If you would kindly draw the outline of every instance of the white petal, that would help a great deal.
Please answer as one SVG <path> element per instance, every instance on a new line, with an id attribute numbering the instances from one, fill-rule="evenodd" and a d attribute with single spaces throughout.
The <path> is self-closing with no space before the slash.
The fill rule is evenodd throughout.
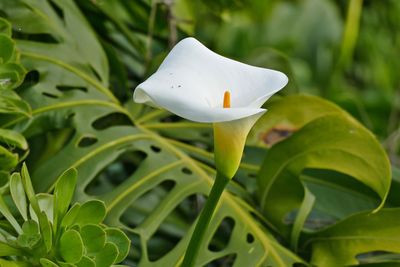
<path id="1" fill-rule="evenodd" d="M 267 99 L 286 85 L 288 80 L 285 74 L 277 71 L 247 65 L 221 56 L 213 52 L 193 38 L 186 38 L 177 44 L 169 54 L 156 72 L 144 82 L 137 87 L 134 94 L 135 101 L 139 103 L 145 103 L 164 108 L 180 116 L 190 120 L 202 122 L 219 122 L 239 119 L 264 111 L 259 108 Z M 222 109 L 224 91 L 231 91 L 231 109 Z"/>

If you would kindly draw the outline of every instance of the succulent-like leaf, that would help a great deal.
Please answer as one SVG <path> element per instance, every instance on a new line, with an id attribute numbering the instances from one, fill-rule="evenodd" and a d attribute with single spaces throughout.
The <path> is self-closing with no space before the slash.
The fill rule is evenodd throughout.
<path id="1" fill-rule="evenodd" d="M 16 166 L 18 163 L 18 155 L 15 153 L 13 153 L 1 146 L 0 147 L 0 165 L 1 170 L 9 170 Z"/>
<path id="2" fill-rule="evenodd" d="M 32 249 L 36 246 L 41 239 L 40 231 L 39 230 L 39 225 L 33 220 L 27 220 L 29 221 L 25 221 L 22 227 L 22 234 L 18 236 L 17 242 L 19 246 Z"/>
<path id="3" fill-rule="evenodd" d="M 97 252 L 101 250 L 104 246 L 106 242 L 106 233 L 100 226 L 93 224 L 87 224 L 82 227 L 80 231 L 81 236 L 86 250 L 89 255 L 92 255 Z"/>
<path id="4" fill-rule="evenodd" d="M 82 204 L 75 218 L 74 223 L 82 227 L 83 226 L 90 224 L 98 224 L 102 222 L 104 220 L 106 213 L 104 202 L 97 200 L 91 200 Z"/>
<path id="5" fill-rule="evenodd" d="M 57 267 L 59 266 L 55 263 L 47 259 L 43 258 L 41 260 L 40 258 L 40 263 L 42 267 Z"/>
<path id="6" fill-rule="evenodd" d="M 30 106 L 17 95 L 14 91 L 6 90 L 0 90 L 0 114 L 7 115 L 7 117 L 12 117 L 8 119 L 10 120 L 15 119 L 17 119 L 22 116 L 29 117 L 31 112 Z M 4 120 L 0 120 L 1 125 L 5 125 L 6 124 L 8 120 Z"/>
<path id="7" fill-rule="evenodd" d="M 59 248 L 59 252 L 62 257 L 66 262 L 71 263 L 76 263 L 80 261 L 82 259 L 84 251 L 84 248 L 82 239 L 79 233 L 75 230 L 71 229 L 63 233 L 60 239 Z"/>
<path id="8" fill-rule="evenodd" d="M 54 192 L 54 209 L 53 214 L 54 218 L 53 223 L 53 228 L 57 230 L 59 223 L 62 219 L 66 213 L 72 200 L 75 189 L 77 174 L 75 169 L 69 169 L 61 175 L 56 184 Z"/>
<path id="9" fill-rule="evenodd" d="M 12 246 L 8 244 L 1 241 L 0 242 L 0 256 L 11 256 L 9 255 L 15 256 L 20 255 L 24 255 L 24 251 L 23 251 Z M 5 264 L 1 259 L 0 259 L 0 263 Z"/>
<path id="10" fill-rule="evenodd" d="M 13 173 L 10 178 L 10 190 L 12 198 L 21 215 L 25 221 L 28 219 L 27 214 L 27 206 L 26 197 L 22 182 L 21 177 L 19 173 Z"/>
<path id="11" fill-rule="evenodd" d="M 6 144 L 10 146 L 14 146 L 25 150 L 28 148 L 28 145 L 25 138 L 20 133 L 10 130 L 4 129 L 0 129 L 0 142 Z"/>
<path id="12" fill-rule="evenodd" d="M 1 194 L 0 196 L 0 212 L 10 223 L 14 228 L 17 233 L 22 233 L 22 229 L 10 211 L 3 198 Z"/>
<path id="13" fill-rule="evenodd" d="M 130 241 L 126 234 L 121 231 L 120 229 L 114 228 L 109 228 L 105 230 L 106 232 L 106 238 L 107 242 L 112 243 L 116 245 L 118 249 L 118 256 L 115 262 L 120 262 L 128 256 L 130 245 Z"/>
<path id="14" fill-rule="evenodd" d="M 96 267 L 96 265 L 93 259 L 90 258 L 86 256 L 83 256 L 81 260 L 81 261 L 76 264 L 77 267 Z"/>
<path id="15" fill-rule="evenodd" d="M 64 228 L 72 226 L 79 212 L 81 206 L 79 203 L 75 203 L 68 211 L 62 220 L 61 224 L 61 228 Z"/>
<path id="16" fill-rule="evenodd" d="M 15 42 L 11 38 L 11 26 L 9 22 L 2 18 L 0 18 L 0 25 L 2 29 L 0 33 L 0 91 L 9 89 L 13 89 L 21 84 L 24 78 L 25 72 L 24 68 L 19 64 L 19 54 L 15 47 Z"/>
<path id="17" fill-rule="evenodd" d="M 118 256 L 118 249 L 116 245 L 112 243 L 106 243 L 102 250 L 97 253 L 95 259 L 96 267 L 108 267 L 115 263 Z"/>

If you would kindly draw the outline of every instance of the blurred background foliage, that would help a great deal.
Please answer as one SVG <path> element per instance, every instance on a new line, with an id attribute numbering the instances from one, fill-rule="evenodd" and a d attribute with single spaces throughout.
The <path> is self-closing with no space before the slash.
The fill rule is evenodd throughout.
<path id="1" fill-rule="evenodd" d="M 7 53 L 0 54 L 0 85 L 8 87 L 0 91 L 0 153 L 7 164 L 0 166 L 1 189 L 5 199 L 10 199 L 7 183 L 11 172 L 18 169 L 25 159 L 32 174 L 32 182 L 37 192 L 51 192 L 58 176 L 70 167 L 77 167 L 78 176 L 75 200 L 99 199 L 107 205 L 106 224 L 124 229 L 133 242 L 126 263 L 130 266 L 174 266 L 184 252 L 189 230 L 208 193 L 214 174 L 211 127 L 185 121 L 169 113 L 132 103 L 133 88 L 155 71 L 173 45 L 184 37 L 193 36 L 218 53 L 249 64 L 281 70 L 289 76 L 290 82 L 280 94 L 265 105 L 270 110 L 250 134 L 242 164 L 223 201 L 212 230 L 208 233 L 209 245 L 201 255 L 201 262 L 210 266 L 259 266 L 290 266 L 305 260 L 321 266 L 339 266 L 359 263 L 374 267 L 373 262 L 390 262 L 391 266 L 399 266 L 400 246 L 389 237 L 400 235 L 398 227 L 400 199 L 400 80 L 398 76 L 400 52 L 400 1 L 393 0 L 110 0 L 14 0 L 0 0 L 0 35 Z M 286 163 L 308 147 L 318 151 L 306 155 L 306 160 L 291 165 Z M 393 175 L 390 191 L 390 166 L 380 145 L 364 127 L 373 132 L 390 157 Z M 371 212 L 387 198 L 385 209 L 372 217 Z M 343 258 L 332 257 L 329 246 L 334 246 Z M 270 188 L 266 183 L 277 176 L 279 180 Z M 370 243 L 361 242 L 365 235 L 373 235 Z M 356 122 L 338 106 L 347 111 L 362 123 Z"/>
<path id="2" fill-rule="evenodd" d="M 400 52 L 400 2 L 396 0 L 377 1 L 371 0 L 299 0 L 295 1 L 275 0 L 204 0 L 169 0 L 137 1 L 133 2 L 119 1 L 96 0 L 76 2 L 86 11 L 94 14 L 88 18 L 96 28 L 109 33 L 116 29 L 123 29 L 118 33 L 99 36 L 108 38 L 105 42 L 118 46 L 123 51 L 115 55 L 116 60 L 123 61 L 129 68 L 131 79 L 113 84 L 115 90 L 126 97 L 130 97 L 130 89 L 154 71 L 166 54 L 167 48 L 186 36 L 194 36 L 214 51 L 237 60 L 260 66 L 279 69 L 290 75 L 290 83 L 282 93 L 287 94 L 297 92 L 318 95 L 335 102 L 348 111 L 379 137 L 388 151 L 393 162 L 399 165 L 400 80 L 398 75 Z M 105 13 L 107 17 L 107 21 L 98 18 Z M 139 64 L 143 59 L 147 64 Z"/>

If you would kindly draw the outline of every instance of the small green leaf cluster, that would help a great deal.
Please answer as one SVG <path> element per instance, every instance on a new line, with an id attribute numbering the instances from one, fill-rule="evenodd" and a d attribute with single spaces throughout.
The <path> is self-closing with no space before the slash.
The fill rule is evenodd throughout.
<path id="1" fill-rule="evenodd" d="M 22 83 L 25 75 L 25 70 L 19 63 L 19 54 L 15 47 L 15 42 L 11 39 L 11 35 L 12 31 L 10 23 L 4 19 L 0 18 L 0 89 L 11 89 L 15 88 Z"/>
<path id="2" fill-rule="evenodd" d="M 12 90 L 21 84 L 25 76 L 26 71 L 19 63 L 19 54 L 15 47 L 15 43 L 11 38 L 12 29 L 10 23 L 4 19 L 0 18 L 0 114 L 7 114 L 18 113 L 28 117 L 31 109 L 28 104 L 20 99 L 20 97 Z M 8 173 L 26 156 L 28 145 L 23 135 L 12 130 L 4 129 L 0 129 L 0 185 L 3 185 L 8 179 Z"/>
<path id="3" fill-rule="evenodd" d="M 35 194 L 27 168 L 24 163 L 21 173 L 12 173 L 9 183 L 9 197 L 4 194 L 0 197 L 0 211 L 8 222 L 1 222 L 0 243 L 0 266 L 38 266 L 49 267 L 58 266 L 65 267 L 69 266 L 84 267 L 109 267 L 124 260 L 128 254 L 130 247 L 130 240 L 121 230 L 105 226 L 102 222 L 106 215 L 106 209 L 104 203 L 98 200 L 92 200 L 82 203 L 76 203 L 70 208 L 75 189 L 77 174 L 76 169 L 69 169 L 60 176 L 55 186 L 54 194 Z M 20 214 L 21 220 L 17 219 L 13 212 Z M 15 205 L 6 204 L 11 202 Z"/>

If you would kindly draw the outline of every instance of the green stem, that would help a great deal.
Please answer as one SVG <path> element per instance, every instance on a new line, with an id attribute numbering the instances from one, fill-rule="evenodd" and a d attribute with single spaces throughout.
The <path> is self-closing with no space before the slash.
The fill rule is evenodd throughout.
<path id="1" fill-rule="evenodd" d="M 363 0 L 350 0 L 348 9 L 346 21 L 341 48 L 339 59 L 339 67 L 346 67 L 351 61 L 356 44 L 359 31 L 361 17 L 363 4 Z"/>
<path id="2" fill-rule="evenodd" d="M 185 256 L 181 265 L 181 267 L 194 267 L 198 253 L 204 239 L 204 235 L 206 232 L 211 220 L 219 200 L 224 190 L 230 179 L 224 176 L 219 173 L 217 173 L 216 179 L 203 209 L 198 220 L 193 233 L 186 252 Z"/>

